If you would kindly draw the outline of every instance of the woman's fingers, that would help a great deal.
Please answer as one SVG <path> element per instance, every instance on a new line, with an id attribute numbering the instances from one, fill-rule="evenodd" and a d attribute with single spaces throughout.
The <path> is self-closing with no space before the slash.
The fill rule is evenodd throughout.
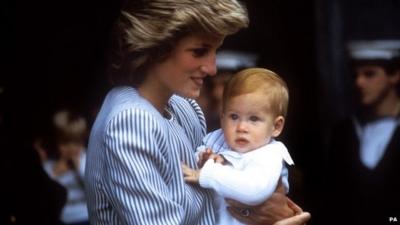
<path id="1" fill-rule="evenodd" d="M 230 199 L 226 199 L 227 204 L 230 206 L 229 212 L 237 219 L 242 222 L 248 224 L 266 224 L 270 225 L 274 223 L 294 216 L 302 213 L 302 209 L 296 204 L 284 195 L 278 192 L 274 192 L 268 200 L 259 205 L 255 206 L 249 206 L 236 201 Z"/>
<path id="2" fill-rule="evenodd" d="M 287 198 L 287 203 L 290 208 L 294 211 L 295 215 L 301 214 L 304 211 L 300 208 L 302 207 L 300 207 L 289 198 Z"/>
<path id="3" fill-rule="evenodd" d="M 231 215 L 242 223 L 249 225 L 255 225 L 260 224 L 255 221 L 257 219 L 253 217 L 257 216 L 253 213 L 252 213 L 251 209 L 234 207 L 230 206 L 226 209 L 230 212 Z M 249 211 L 245 213 L 244 209 L 245 210 L 249 210 Z"/>
<path id="4" fill-rule="evenodd" d="M 234 217 L 241 222 L 250 225 L 271 225 L 280 218 L 277 218 L 274 214 L 275 211 L 271 210 L 271 211 L 267 210 L 269 211 L 262 210 L 265 208 L 258 206 L 251 206 L 240 203 L 240 202 L 229 199 L 226 199 L 227 204 L 229 205 L 228 210 L 232 215 Z"/>
<path id="5" fill-rule="evenodd" d="M 303 225 L 308 221 L 310 220 L 311 216 L 311 214 L 307 212 L 303 212 L 295 216 L 285 219 L 279 221 L 273 224 L 274 225 Z"/>

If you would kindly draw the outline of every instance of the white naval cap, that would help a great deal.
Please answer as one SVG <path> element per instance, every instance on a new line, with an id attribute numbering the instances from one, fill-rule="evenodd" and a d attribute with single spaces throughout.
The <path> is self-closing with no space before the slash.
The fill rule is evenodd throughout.
<path id="1" fill-rule="evenodd" d="M 349 42 L 348 47 L 347 45 L 350 55 L 350 57 L 355 60 L 391 60 L 396 57 L 400 57 L 400 40 L 364 40 L 360 41 L 353 41 Z"/>
<path id="2" fill-rule="evenodd" d="M 226 50 L 222 50 L 217 53 L 216 61 L 217 67 L 220 70 L 237 70 L 243 68 L 252 67 L 256 66 L 256 62 L 258 58 L 259 57 L 255 54 L 246 52 L 236 51 Z"/>

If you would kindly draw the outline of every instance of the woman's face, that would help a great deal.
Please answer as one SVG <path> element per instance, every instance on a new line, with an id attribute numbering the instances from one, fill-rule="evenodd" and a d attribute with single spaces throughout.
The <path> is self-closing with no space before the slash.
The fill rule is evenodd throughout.
<path id="1" fill-rule="evenodd" d="M 214 37 L 206 35 L 196 34 L 191 34 L 181 39 L 174 48 L 169 56 L 162 62 L 152 67 L 149 71 L 146 82 L 152 82 L 153 89 L 161 95 L 168 97 L 173 94 L 176 94 L 185 97 L 192 98 L 196 98 L 200 95 L 200 91 L 203 84 L 203 79 L 207 76 L 212 76 L 216 75 L 216 52 L 223 42 L 223 37 Z"/>

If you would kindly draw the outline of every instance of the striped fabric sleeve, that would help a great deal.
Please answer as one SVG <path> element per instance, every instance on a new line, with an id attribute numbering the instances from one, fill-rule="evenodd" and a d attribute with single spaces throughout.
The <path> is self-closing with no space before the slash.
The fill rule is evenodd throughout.
<path id="1" fill-rule="evenodd" d="M 162 125 L 157 120 L 154 116 L 142 110 L 136 109 L 129 109 L 121 112 L 111 120 L 108 126 L 105 139 L 107 163 L 106 168 L 109 168 L 105 175 L 106 187 L 111 203 L 121 215 L 123 224 L 144 224 L 148 225 L 171 224 L 181 224 L 184 216 L 184 211 L 181 206 L 172 200 L 168 189 L 166 183 L 171 176 L 168 172 L 168 161 L 167 154 L 165 153 L 167 142 Z"/>
<path id="2" fill-rule="evenodd" d="M 204 133 L 202 135 L 204 136 L 207 129 L 206 128 L 206 122 L 204 114 L 200 107 L 196 101 L 192 99 L 187 99 L 189 103 L 193 108 L 195 110 L 196 114 L 197 115 L 200 122 L 201 127 Z"/>
<path id="3" fill-rule="evenodd" d="M 191 140 L 193 152 L 201 143 L 201 141 L 206 134 L 206 123 L 204 115 L 201 109 L 195 100 L 186 98 L 182 98 L 178 96 L 174 96 L 172 104 L 173 109 L 177 119 L 181 127 L 185 130 L 186 136 Z"/>

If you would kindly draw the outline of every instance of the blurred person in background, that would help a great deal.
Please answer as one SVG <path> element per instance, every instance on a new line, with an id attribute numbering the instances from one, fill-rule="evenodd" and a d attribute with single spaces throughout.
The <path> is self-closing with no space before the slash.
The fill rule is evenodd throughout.
<path id="1" fill-rule="evenodd" d="M 88 225 L 89 223 L 87 207 L 84 190 L 83 180 L 86 157 L 86 148 L 88 131 L 87 124 L 85 117 L 69 110 L 60 110 L 55 112 L 51 119 L 51 126 L 47 141 L 42 141 L 44 146 L 38 147 L 41 143 L 35 143 L 36 149 L 40 152 L 46 151 L 45 158 L 43 162 L 43 167 L 50 177 L 65 187 L 67 191 L 67 201 L 62 210 L 61 219 L 66 225 Z"/>
<path id="2" fill-rule="evenodd" d="M 40 130 L 44 125 L 46 120 L 41 118 L 48 114 L 40 113 L 28 113 L 24 111 L 25 118 L 19 113 L 15 113 L 12 107 L 5 107 L 2 113 L 5 122 L 0 126 L 0 148 L 7 153 L 1 157 L 1 172 L 5 182 L 1 186 L 1 220 L 0 224 L 6 224 L 21 225 L 30 224 L 53 225 L 64 225 L 60 218 L 64 206 L 67 198 L 67 191 L 65 187 L 51 178 L 46 172 L 42 166 L 42 161 L 47 155 L 39 155 L 33 144 L 39 136 L 41 141 L 44 133 Z M 10 90 L 6 90 L 4 95 L 7 100 L 14 99 L 14 95 Z M 38 115 L 43 114 L 43 116 Z"/>
<path id="3" fill-rule="evenodd" d="M 400 102 L 399 92 L 400 80 L 400 40 L 375 40 L 371 41 L 353 41 L 349 43 L 348 47 L 352 71 L 354 75 L 354 86 L 356 93 L 355 114 L 340 123 L 333 129 L 328 160 L 328 194 L 332 197 L 328 204 L 334 207 L 326 212 L 330 212 L 334 209 L 340 209 L 344 214 L 348 224 L 361 225 L 374 225 L 390 223 L 390 218 L 396 217 L 400 220 L 400 181 L 398 173 L 400 172 Z M 338 218 L 332 218 L 326 223 L 339 224 Z"/>

